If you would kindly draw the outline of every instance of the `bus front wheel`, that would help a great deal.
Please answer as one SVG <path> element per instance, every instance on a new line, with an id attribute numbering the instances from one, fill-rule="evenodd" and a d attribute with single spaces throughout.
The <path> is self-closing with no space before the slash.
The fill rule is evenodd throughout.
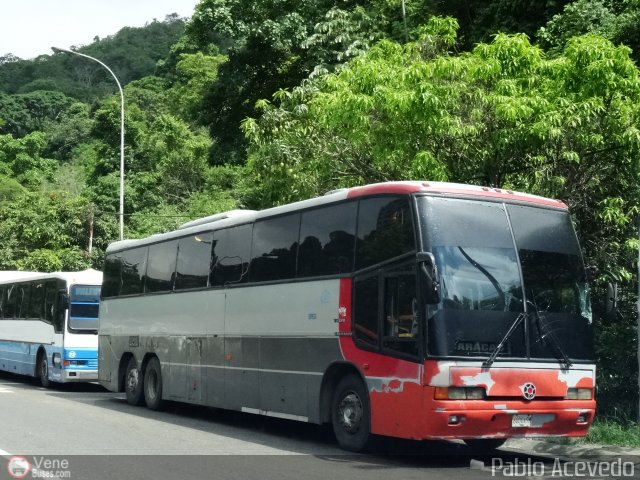
<path id="1" fill-rule="evenodd" d="M 348 375 L 339 381 L 333 395 L 332 408 L 332 424 L 336 440 L 342 449 L 357 452 L 364 451 L 370 442 L 370 410 L 368 393 L 362 381 L 354 375 Z"/>
<path id="2" fill-rule="evenodd" d="M 134 357 L 131 357 L 127 365 L 125 376 L 125 390 L 127 402 L 131 405 L 136 406 L 140 406 L 144 403 L 143 390 L 143 378 L 141 374 L 136 361 Z"/>
<path id="3" fill-rule="evenodd" d="M 38 356 L 38 362 L 37 360 L 38 370 L 38 375 L 40 382 L 41 386 L 45 388 L 49 388 L 51 386 L 51 382 L 48 376 L 48 372 L 49 368 L 46 352 L 41 351 Z"/>
<path id="4" fill-rule="evenodd" d="M 157 410 L 161 407 L 162 401 L 162 381 L 161 366 L 157 357 L 153 357 L 149 361 L 146 367 L 144 377 L 144 399 L 148 408 L 152 410 Z"/>

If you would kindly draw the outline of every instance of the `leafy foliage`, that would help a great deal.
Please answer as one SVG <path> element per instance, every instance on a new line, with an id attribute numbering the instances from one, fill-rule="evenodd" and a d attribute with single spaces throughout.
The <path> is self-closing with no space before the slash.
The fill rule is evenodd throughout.
<path id="1" fill-rule="evenodd" d="M 582 0 L 417 1 L 378 0 L 264 1 L 201 0 L 188 24 L 174 16 L 139 29 L 127 28 L 78 50 L 106 61 L 123 83 L 125 98 L 125 234 L 129 239 L 176 227 L 184 221 L 229 209 L 265 207 L 322 194 L 327 190 L 369 182 L 403 179 L 447 180 L 523 190 L 562 199 L 571 206 L 588 261 L 601 272 L 592 286 L 598 339 L 600 407 L 608 412 L 630 409 L 639 391 L 627 380 L 637 374 L 635 358 L 618 354 L 636 348 L 635 322 L 638 192 L 640 81 L 627 44 L 638 54 L 638 1 Z M 104 248 L 118 236 L 120 148 L 120 99 L 110 75 L 99 65 L 73 55 L 59 54 L 25 61 L 8 54 L 0 57 L 0 268 L 53 270 L 101 267 Z M 617 320 L 605 323 L 601 301 L 608 281 L 618 282 L 625 296 Z"/>

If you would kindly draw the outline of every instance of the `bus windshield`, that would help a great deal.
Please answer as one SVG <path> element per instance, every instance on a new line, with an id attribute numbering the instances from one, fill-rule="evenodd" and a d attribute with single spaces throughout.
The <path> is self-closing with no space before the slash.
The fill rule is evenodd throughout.
<path id="1" fill-rule="evenodd" d="M 585 272 L 580 251 L 568 213 L 562 210 L 492 202 L 434 197 L 419 197 L 418 202 L 424 250 L 433 252 L 440 278 L 441 302 L 435 306 L 428 306 L 427 355 L 439 357 L 489 357 L 501 341 L 506 340 L 496 356 L 503 359 L 593 360 L 594 354 L 592 347 L 591 316 Z"/>
<path id="2" fill-rule="evenodd" d="M 99 320 L 99 312 L 100 286 L 84 285 L 73 285 L 70 290 L 69 323 L 69 328 L 72 330 L 97 331 Z"/>

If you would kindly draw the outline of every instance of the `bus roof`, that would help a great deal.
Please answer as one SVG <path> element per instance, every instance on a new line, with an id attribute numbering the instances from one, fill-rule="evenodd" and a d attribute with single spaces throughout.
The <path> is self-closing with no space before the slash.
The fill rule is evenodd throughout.
<path id="1" fill-rule="evenodd" d="M 271 208 L 260 211 L 248 210 L 234 210 L 213 215 L 185 223 L 176 230 L 161 234 L 156 234 L 142 239 L 117 241 L 110 244 L 106 252 L 120 251 L 130 247 L 152 244 L 158 241 L 182 237 L 204 231 L 222 228 L 233 225 L 252 222 L 259 219 L 354 198 L 373 195 L 428 193 L 459 198 L 488 199 L 499 201 L 525 203 L 559 209 L 568 209 L 567 205 L 561 201 L 511 190 L 447 182 L 411 181 L 394 181 L 341 189 L 329 192 L 322 196 Z"/>
<path id="2" fill-rule="evenodd" d="M 87 269 L 87 270 L 76 272 L 55 272 L 51 273 L 39 272 L 15 271 L 0 271 L 0 284 L 12 283 L 18 281 L 45 279 L 63 279 L 69 284 L 101 285 L 102 281 L 102 272 L 94 269 Z"/>

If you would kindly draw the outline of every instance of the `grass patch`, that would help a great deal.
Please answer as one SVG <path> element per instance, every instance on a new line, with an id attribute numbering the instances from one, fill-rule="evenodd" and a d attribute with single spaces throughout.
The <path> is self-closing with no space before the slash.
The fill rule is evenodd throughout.
<path id="1" fill-rule="evenodd" d="M 635 423 L 621 423 L 605 419 L 599 420 L 597 419 L 592 425 L 587 436 L 584 441 L 591 443 L 610 445 L 614 445 L 640 447 L 640 427 Z"/>

